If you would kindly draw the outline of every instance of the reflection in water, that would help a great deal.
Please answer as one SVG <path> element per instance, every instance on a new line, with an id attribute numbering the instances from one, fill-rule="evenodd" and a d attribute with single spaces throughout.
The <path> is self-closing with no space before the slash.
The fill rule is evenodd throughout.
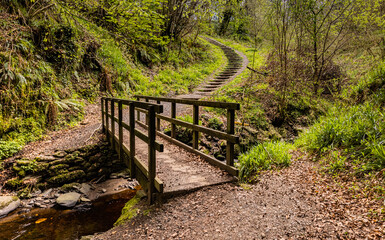
<path id="1" fill-rule="evenodd" d="M 69 240 L 78 239 L 82 236 L 106 231 L 112 227 L 114 222 L 119 218 L 122 209 L 127 201 L 135 195 L 136 190 L 126 190 L 126 191 L 110 196 L 103 197 L 92 203 L 91 208 L 80 210 L 71 210 L 51 208 L 52 209 L 35 209 L 28 213 L 14 214 L 0 220 L 0 239 L 8 240 L 12 239 L 25 240 L 40 240 L 52 239 Z"/>

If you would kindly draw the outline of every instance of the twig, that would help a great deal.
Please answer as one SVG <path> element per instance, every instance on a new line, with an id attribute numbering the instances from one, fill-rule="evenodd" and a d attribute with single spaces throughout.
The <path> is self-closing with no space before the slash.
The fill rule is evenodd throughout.
<path id="1" fill-rule="evenodd" d="M 100 124 L 98 128 L 96 128 L 90 136 L 85 142 L 88 142 L 90 139 L 91 141 L 91 139 L 98 129 L 99 130 L 101 128 L 102 124 Z"/>
<path id="2" fill-rule="evenodd" d="M 34 12 L 29 18 L 31 19 L 38 14 L 43 11 L 49 8 L 50 8 L 56 4 L 53 3 L 40 9 Z"/>
<path id="3" fill-rule="evenodd" d="M 261 72 L 254 69 L 248 66 L 247 65 L 247 69 L 248 69 L 256 73 L 264 76 L 268 76 L 268 73 L 266 72 Z"/>

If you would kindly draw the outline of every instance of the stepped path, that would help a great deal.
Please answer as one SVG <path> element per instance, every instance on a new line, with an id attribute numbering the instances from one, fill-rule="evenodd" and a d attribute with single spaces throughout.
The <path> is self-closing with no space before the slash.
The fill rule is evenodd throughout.
<path id="1" fill-rule="evenodd" d="M 231 81 L 235 78 L 245 70 L 248 64 L 248 60 L 246 56 L 242 53 L 233 49 L 230 47 L 223 44 L 216 40 L 210 38 L 206 38 L 209 42 L 221 48 L 224 52 L 228 60 L 228 63 L 225 69 L 220 72 L 215 78 L 209 79 L 202 84 L 190 94 L 177 96 L 180 98 L 198 100 L 204 97 L 209 96 L 214 92 L 227 83 Z"/>

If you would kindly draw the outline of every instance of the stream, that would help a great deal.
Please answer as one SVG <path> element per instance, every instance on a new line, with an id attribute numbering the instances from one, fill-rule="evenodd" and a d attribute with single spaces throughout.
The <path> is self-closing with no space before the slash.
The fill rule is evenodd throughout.
<path id="1" fill-rule="evenodd" d="M 14 213 L 4 218 L 0 218 L 0 240 L 44 240 L 48 239 L 67 240 L 79 239 L 83 236 L 106 231 L 110 229 L 119 217 L 126 202 L 135 196 L 136 190 L 128 190 L 112 195 L 100 197 L 87 207 L 76 209 L 50 208 L 44 209 L 35 208 L 27 213 L 21 213 L 19 209 Z"/>

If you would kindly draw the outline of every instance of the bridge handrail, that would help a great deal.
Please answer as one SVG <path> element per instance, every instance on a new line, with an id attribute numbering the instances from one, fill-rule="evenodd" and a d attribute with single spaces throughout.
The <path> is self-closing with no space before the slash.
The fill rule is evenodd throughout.
<path id="1" fill-rule="evenodd" d="M 207 107 L 220 108 L 236 110 L 240 110 L 240 104 L 236 103 L 221 102 L 211 101 L 194 100 L 188 99 L 180 99 L 176 98 L 158 97 L 148 96 L 138 95 L 134 95 L 135 98 L 140 99 L 142 98 L 148 100 L 153 100 L 157 101 L 166 102 L 176 103 L 190 105 Z"/>
<path id="2" fill-rule="evenodd" d="M 156 191 L 162 194 L 163 190 L 163 184 L 160 179 L 156 176 L 156 151 L 163 152 L 164 149 L 163 144 L 158 143 L 156 140 L 156 131 L 155 127 L 156 115 L 163 112 L 163 106 L 158 104 L 149 103 L 109 97 L 102 97 L 101 102 L 102 124 L 103 130 L 106 134 L 107 138 L 111 143 L 112 148 L 118 152 L 120 159 L 124 161 L 130 170 L 131 177 L 136 177 L 143 187 L 147 187 L 149 204 L 153 202 L 153 196 Z M 148 144 L 148 162 L 147 166 L 140 159 L 135 156 L 135 137 L 137 137 Z M 135 128 L 135 110 L 145 111 L 148 117 L 147 135 L 143 132 Z M 123 122 L 123 105 L 129 105 L 129 124 Z M 123 142 L 123 129 L 127 129 L 130 134 L 130 143 L 128 148 Z M 117 137 L 115 134 L 115 123 L 118 123 L 119 132 Z M 118 117 L 115 116 L 115 104 L 118 103 Z M 109 130 L 109 121 L 111 121 L 111 130 Z M 139 172 L 136 171 L 138 168 Z"/>
<path id="3" fill-rule="evenodd" d="M 171 115 L 170 117 L 156 113 L 157 123 L 157 129 L 160 130 L 160 119 L 171 123 L 171 137 L 168 136 L 158 131 L 158 135 L 189 151 L 199 155 L 206 160 L 222 169 L 227 171 L 236 177 L 238 174 L 238 169 L 234 167 L 234 144 L 239 143 L 239 137 L 235 135 L 235 110 L 240 110 L 240 104 L 236 103 L 217 102 L 197 100 L 184 99 L 135 95 L 138 101 L 144 98 L 147 104 L 151 99 L 158 104 L 162 102 L 171 102 Z M 226 132 L 216 130 L 199 125 L 199 107 L 209 107 L 227 109 L 227 127 Z M 226 164 L 225 164 L 213 157 L 198 150 L 199 144 L 199 134 L 200 132 L 225 140 L 226 140 Z M 176 103 L 180 104 L 193 105 L 193 122 L 192 124 L 188 122 L 176 119 Z M 176 139 L 176 125 L 188 128 L 193 130 L 193 146 L 191 147 L 181 142 Z M 142 127 L 146 127 L 145 123 L 140 122 L 140 116 L 139 112 L 145 112 L 138 109 L 137 121 Z M 146 115 L 146 123 L 148 121 Z"/>

